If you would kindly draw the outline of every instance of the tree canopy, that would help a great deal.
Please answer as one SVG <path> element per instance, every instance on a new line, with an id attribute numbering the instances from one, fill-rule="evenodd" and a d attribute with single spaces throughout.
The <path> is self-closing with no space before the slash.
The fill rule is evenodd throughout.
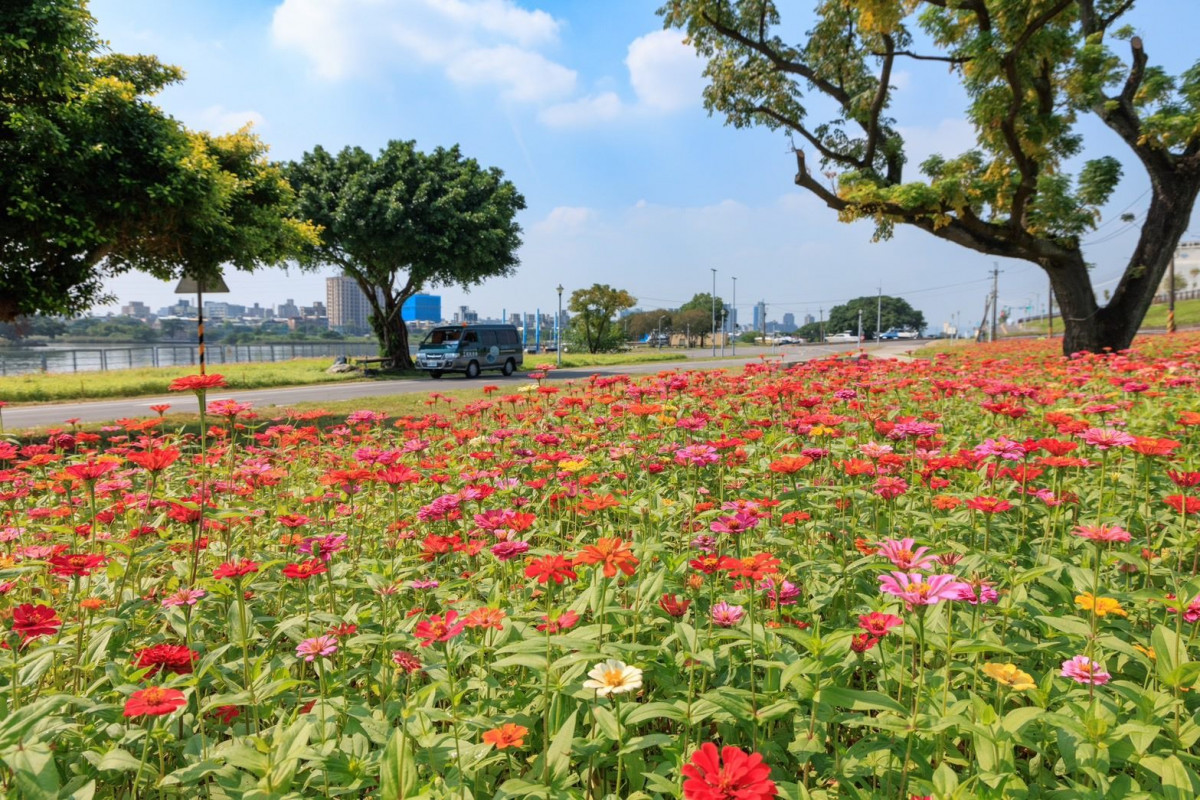
<path id="1" fill-rule="evenodd" d="M 796 183 L 822 200 L 841 220 L 872 219 L 879 239 L 890 237 L 896 224 L 913 225 L 937 237 L 977 251 L 1036 263 L 1047 272 L 1066 321 L 1065 352 L 1127 346 L 1146 312 L 1175 247 L 1187 227 L 1200 185 L 1200 62 L 1176 77 L 1151 64 L 1142 39 L 1120 24 L 1134 0 L 820 0 L 811 30 L 799 39 L 788 39 L 777 3 L 769 0 L 671 0 L 659 10 L 668 26 L 682 27 L 706 62 L 705 106 L 737 127 L 761 125 L 798 137 Z M 943 63 L 966 89 L 967 114 L 976 131 L 976 146 L 965 153 L 933 156 L 920 165 L 921 179 L 906 178 L 906 149 L 901 122 L 889 116 L 896 65 L 923 61 Z M 1127 161 L 1135 162 L 1148 178 L 1150 197 L 1138 241 L 1108 305 L 1099 307 L 1080 244 L 1122 176 L 1122 161 L 1109 152 L 1086 160 L 1071 173 L 1085 147 L 1077 122 L 1090 114 L 1109 128 Z M 821 119 L 810 119 L 810 108 L 825 109 L 831 100 L 833 111 Z M 807 153 L 814 153 L 822 168 L 814 175 Z"/>
<path id="2" fill-rule="evenodd" d="M 636 298 L 627 291 L 597 283 L 588 288 L 573 291 L 567 308 L 572 313 L 569 330 L 573 339 L 590 353 L 614 349 L 622 340 L 622 329 L 614 323 L 614 316 L 620 311 L 631 308 L 636 304 Z"/>
<path id="3" fill-rule="evenodd" d="M 314 233 L 308 225 L 290 216 L 290 189 L 266 159 L 263 144 L 245 131 L 221 138 L 190 132 L 147 99 L 183 76 L 180 71 L 149 56 L 107 53 L 95 34 L 95 23 L 82 0 L 33 0 L 8 6 L 0 17 L 0 183 L 4 198 L 0 219 L 0 320 L 41 312 L 72 314 L 103 300 L 104 279 L 135 268 L 168 280 L 186 271 L 210 274 L 226 261 L 243 270 L 282 261 Z"/>
<path id="4" fill-rule="evenodd" d="M 464 157 L 457 146 L 421 153 L 412 141 L 390 141 L 375 158 L 359 147 L 347 147 L 334 156 L 319 146 L 287 167 L 287 175 L 296 190 L 301 213 L 323 228 L 319 242 L 300 258 L 303 266 L 335 265 L 358 284 L 372 308 L 371 322 L 384 354 L 398 367 L 412 368 L 407 329 L 400 313 L 404 301 L 426 288 L 444 285 L 475 286 L 490 278 L 510 275 L 519 263 L 516 253 L 522 239 L 514 216 L 525 207 L 524 198 L 498 168 L 482 168 L 476 160 Z"/>
<path id="5" fill-rule="evenodd" d="M 825 330 L 834 333 L 845 331 L 858 332 L 858 311 L 862 311 L 863 336 L 872 340 L 879 333 L 892 328 L 910 328 L 920 332 L 927 326 L 922 312 L 913 308 L 907 301 L 899 297 L 870 295 L 859 297 L 830 309 L 828 319 L 825 325 Z M 882 319 L 877 330 L 877 315 Z"/>

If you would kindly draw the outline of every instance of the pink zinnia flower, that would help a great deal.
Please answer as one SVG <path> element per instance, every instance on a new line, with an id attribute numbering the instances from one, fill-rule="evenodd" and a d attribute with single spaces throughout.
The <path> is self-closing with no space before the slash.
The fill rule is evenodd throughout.
<path id="1" fill-rule="evenodd" d="M 738 624 L 744 616 L 745 611 L 743 607 L 735 605 L 731 605 L 723 601 L 714 605 L 711 610 L 711 615 L 714 623 L 721 627 L 732 627 Z"/>
<path id="2" fill-rule="evenodd" d="M 1074 535 L 1097 542 L 1131 542 L 1131 534 L 1118 526 L 1101 524 L 1096 526 L 1082 525 L 1078 526 L 1072 531 Z"/>
<path id="3" fill-rule="evenodd" d="M 508 540 L 499 542 L 490 548 L 491 553 L 500 561 L 508 561 L 525 553 L 531 548 L 527 542 L 518 540 Z"/>
<path id="4" fill-rule="evenodd" d="M 1127 447 L 1136 443 L 1136 439 L 1133 435 L 1111 428 L 1092 428 L 1083 432 L 1081 436 L 1083 440 L 1101 450 L 1105 450 L 1115 447 Z"/>
<path id="5" fill-rule="evenodd" d="M 720 458 L 717 449 L 709 445 L 695 444 L 681 448 L 674 453 L 675 462 L 682 465 L 701 466 L 717 462 Z"/>
<path id="6" fill-rule="evenodd" d="M 1062 663 L 1061 675 L 1072 679 L 1081 684 L 1102 685 L 1106 683 L 1111 679 L 1111 675 L 1105 671 L 1101 665 L 1085 656 L 1079 655 Z"/>
<path id="7" fill-rule="evenodd" d="M 737 534 L 755 528 L 759 523 L 759 518 L 755 515 L 743 512 L 739 512 L 732 516 L 722 516 L 710 524 L 710 530 L 716 533 Z"/>
<path id="8" fill-rule="evenodd" d="M 894 572 L 888 575 L 879 576 L 881 592 L 894 595 L 904 600 L 907 610 L 912 610 L 914 606 L 934 605 L 944 600 L 957 600 L 963 588 L 970 588 L 951 574 L 924 576 L 918 573 Z"/>
<path id="9" fill-rule="evenodd" d="M 331 561 L 333 554 L 345 548 L 348 536 L 343 535 L 330 535 L 306 538 L 298 547 L 298 551 L 320 558 L 326 562 Z"/>
<path id="10" fill-rule="evenodd" d="M 914 549 L 915 540 L 911 538 L 907 538 L 900 540 L 887 540 L 879 544 L 877 554 L 889 559 L 897 569 L 904 571 L 929 569 L 936 561 L 935 557 L 927 554 L 930 548 L 924 546 Z"/>
<path id="11" fill-rule="evenodd" d="M 318 656 L 322 657 L 331 655 L 338 650 L 337 640 L 334 636 L 326 634 L 304 640 L 296 647 L 296 652 L 299 657 L 303 657 L 306 662 L 312 662 Z"/>
<path id="12" fill-rule="evenodd" d="M 180 589 L 165 597 L 160 604 L 164 607 L 174 607 L 183 605 L 194 606 L 200 599 L 206 595 L 205 591 L 201 589 L 185 589 Z"/>

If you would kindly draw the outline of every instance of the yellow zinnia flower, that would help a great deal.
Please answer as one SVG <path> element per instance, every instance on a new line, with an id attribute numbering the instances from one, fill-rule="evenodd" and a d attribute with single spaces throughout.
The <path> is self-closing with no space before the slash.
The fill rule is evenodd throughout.
<path id="1" fill-rule="evenodd" d="M 1019 669 L 1013 664 L 986 663 L 983 667 L 984 673 L 998 682 L 1015 690 L 1022 691 L 1034 689 L 1036 685 L 1031 675 Z"/>
<path id="2" fill-rule="evenodd" d="M 1095 597 L 1090 593 L 1085 593 L 1075 598 L 1075 602 L 1081 609 L 1095 612 L 1096 616 L 1102 617 L 1111 613 L 1122 616 L 1127 616 L 1127 612 L 1122 608 L 1119 601 L 1113 598 L 1103 597 Z"/>

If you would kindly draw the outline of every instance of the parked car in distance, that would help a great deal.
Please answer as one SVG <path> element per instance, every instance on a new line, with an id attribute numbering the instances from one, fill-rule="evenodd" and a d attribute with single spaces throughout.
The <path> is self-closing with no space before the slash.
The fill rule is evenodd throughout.
<path id="1" fill-rule="evenodd" d="M 825 339 L 826 343 L 839 343 L 858 342 L 858 337 L 850 331 L 845 331 L 840 333 L 832 334 L 827 335 Z"/>
<path id="2" fill-rule="evenodd" d="M 906 329 L 898 332 L 898 339 L 917 339 L 921 336 L 918 331 L 910 329 Z"/>
<path id="3" fill-rule="evenodd" d="M 900 331 L 893 327 L 881 333 L 878 337 L 878 339 L 884 341 L 900 339 Z"/>
<path id="4" fill-rule="evenodd" d="M 882 333 L 878 338 L 882 341 L 908 339 L 919 339 L 919 332 L 912 329 L 898 329 L 893 327 Z"/>

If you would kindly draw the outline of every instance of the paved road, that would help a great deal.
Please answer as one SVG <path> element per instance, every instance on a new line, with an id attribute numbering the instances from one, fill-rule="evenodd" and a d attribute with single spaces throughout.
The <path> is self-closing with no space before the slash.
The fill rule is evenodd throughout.
<path id="1" fill-rule="evenodd" d="M 252 404 L 257 409 L 306 402 L 329 402 L 408 393 L 476 388 L 487 384 L 519 386 L 529 382 L 528 377 L 520 374 L 507 378 L 497 373 L 486 373 L 475 380 L 453 375 L 437 380 L 428 378 L 416 379 L 364 381 L 240 391 L 232 393 L 210 392 L 209 401 L 229 397 Z M 173 393 L 168 395 L 101 401 L 57 403 L 8 407 L 3 410 L 3 422 L 7 430 L 60 425 L 70 418 L 86 422 L 100 422 L 151 415 L 150 405 L 169 404 L 179 412 L 193 413 L 196 405 L 190 394 Z M 559 381 L 586 378 L 595 374 L 641 374 L 680 369 L 713 369 L 736 368 L 763 355 L 782 357 L 789 362 L 825 357 L 837 353 L 854 352 L 855 344 L 843 345 L 814 345 L 776 349 L 739 346 L 738 358 L 712 359 L 710 349 L 685 351 L 689 361 L 650 363 L 616 366 L 559 369 L 549 373 L 550 380 Z M 914 347 L 913 343 L 869 345 L 867 351 L 882 356 L 897 356 Z M 553 355 L 527 356 L 526 365 L 542 363 Z"/>

